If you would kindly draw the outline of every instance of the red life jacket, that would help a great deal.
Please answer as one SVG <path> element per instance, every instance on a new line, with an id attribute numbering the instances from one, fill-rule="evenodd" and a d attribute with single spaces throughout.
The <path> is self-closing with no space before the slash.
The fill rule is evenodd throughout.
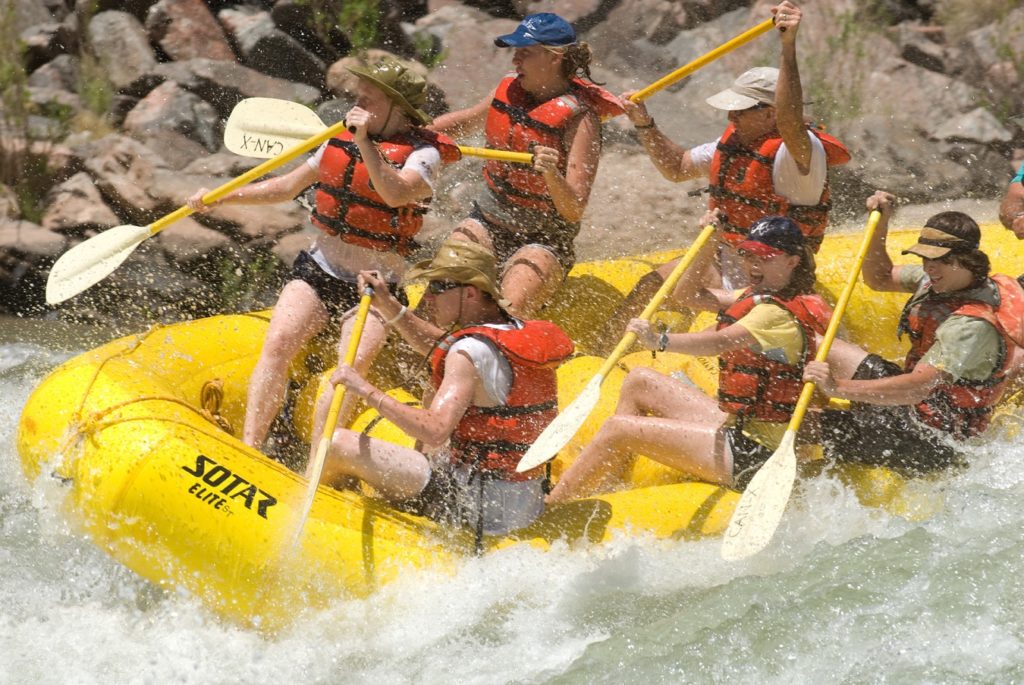
<path id="1" fill-rule="evenodd" d="M 775 131 L 750 148 L 733 141 L 735 126 L 730 123 L 718 143 L 711 164 L 709 175 L 710 209 L 719 208 L 726 216 L 724 238 L 734 245 L 742 241 L 751 225 L 760 218 L 773 215 L 785 215 L 797 223 L 810 246 L 817 252 L 826 228 L 831 207 L 828 180 L 816 205 L 793 205 L 775 192 L 773 180 L 774 160 L 784 140 Z M 846 147 L 835 138 L 814 127 L 807 129 L 823 143 L 828 166 L 842 165 L 849 161 L 850 155 Z"/>
<path id="2" fill-rule="evenodd" d="M 395 251 L 402 255 L 410 252 L 412 239 L 421 229 L 429 200 L 398 207 L 388 206 L 372 186 L 371 180 L 351 133 L 346 131 L 328 141 L 320 163 L 315 208 L 311 217 L 312 223 L 327 234 L 340 236 L 344 242 L 380 251 Z M 416 147 L 428 144 L 438 149 L 444 164 L 455 162 L 462 156 L 455 143 L 445 136 L 419 127 L 410 132 L 376 144 L 384 160 L 399 170 Z"/>
<path id="3" fill-rule="evenodd" d="M 548 321 L 522 321 L 522 328 L 502 330 L 486 326 L 471 326 L 452 333 L 437 346 L 431 356 L 433 387 L 439 388 L 444 375 L 445 359 L 452 345 L 461 338 L 468 336 L 486 339 L 494 344 L 510 364 L 514 377 L 505 405 L 494 407 L 469 406 L 451 437 L 450 444 L 453 462 L 472 465 L 477 470 L 490 473 L 504 480 L 519 481 L 543 477 L 544 466 L 519 474 L 515 470 L 521 458 L 544 429 L 558 415 L 556 367 L 574 351 L 573 343 L 558 326 Z"/>
<path id="4" fill-rule="evenodd" d="M 1024 275 L 1014 279 L 1008 276 L 1000 274 L 995 274 L 990 277 L 996 284 L 999 290 L 1000 298 L 1000 304 L 996 311 L 996 316 L 1002 329 L 1006 334 L 1017 346 L 1024 347 Z"/>
<path id="5" fill-rule="evenodd" d="M 509 151 L 528 152 L 536 145 L 554 148 L 560 152 L 558 167 L 561 173 L 565 173 L 569 148 L 568 142 L 564 139 L 566 128 L 585 111 L 594 111 L 601 119 L 620 114 L 624 111 L 613 96 L 599 86 L 574 78 L 567 93 L 537 104 L 521 85 L 521 77 L 508 76 L 499 83 L 486 120 L 485 133 L 488 147 Z M 509 204 L 558 215 L 542 173 L 529 166 L 489 159 L 484 165 L 484 176 L 491 190 Z"/>
<path id="6" fill-rule="evenodd" d="M 782 423 L 789 420 L 795 410 L 803 385 L 803 367 L 817 352 L 815 333 L 824 334 L 831 314 L 829 305 L 817 294 L 799 295 L 789 300 L 783 300 L 771 294 L 754 294 L 749 289 L 727 309 L 718 316 L 718 330 L 737 322 L 757 305 L 768 303 L 778 305 L 786 310 L 799 322 L 804 342 L 800 360 L 794 364 L 771 359 L 762 353 L 745 348 L 724 353 L 719 357 L 719 406 L 723 411 L 741 417 Z"/>
<path id="7" fill-rule="evenodd" d="M 981 381 L 958 379 L 940 384 L 923 400 L 915 406 L 917 416 L 923 423 L 948 433 L 958 439 L 965 439 L 983 432 L 989 423 L 994 406 L 1002 395 L 1011 358 L 1008 346 L 1008 337 L 1000 325 L 994 308 L 985 302 L 949 297 L 937 297 L 929 287 L 925 285 L 908 301 L 902 313 L 898 334 L 908 332 L 912 346 L 904 362 L 904 371 L 910 373 L 935 342 L 937 328 L 951 316 L 968 316 L 986 321 L 998 330 L 1002 340 L 999 359 L 991 376 Z"/>

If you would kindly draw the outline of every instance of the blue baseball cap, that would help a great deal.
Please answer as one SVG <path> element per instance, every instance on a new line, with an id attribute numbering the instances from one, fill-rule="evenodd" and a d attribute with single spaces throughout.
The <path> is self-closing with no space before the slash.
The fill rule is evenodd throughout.
<path id="1" fill-rule="evenodd" d="M 784 253 L 792 255 L 802 254 L 804 247 L 804 237 L 798 226 L 789 218 L 782 216 L 769 216 L 758 220 L 751 226 L 745 239 L 736 246 L 737 249 L 762 257 L 771 257 Z"/>
<path id="2" fill-rule="evenodd" d="M 534 45 L 563 46 L 574 44 L 576 40 L 576 34 L 571 24 L 561 17 L 553 13 L 538 13 L 526 16 L 513 33 L 495 38 L 494 43 L 499 47 L 512 47 L 516 48 Z"/>

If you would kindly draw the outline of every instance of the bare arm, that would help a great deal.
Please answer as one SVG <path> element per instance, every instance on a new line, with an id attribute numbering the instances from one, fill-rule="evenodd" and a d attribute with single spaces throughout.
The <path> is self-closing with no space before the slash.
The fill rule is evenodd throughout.
<path id="1" fill-rule="evenodd" d="M 415 315 L 407 306 L 403 313 L 403 306 L 390 292 L 386 283 L 374 272 L 364 271 L 359 274 L 359 291 L 368 286 L 374 289 L 373 306 L 386 321 L 393 321 L 392 325 L 409 345 L 419 354 L 426 355 L 445 332 L 432 323 Z"/>
<path id="2" fill-rule="evenodd" d="M 809 174 L 812 151 L 812 147 L 804 122 L 802 87 L 799 74 L 796 52 L 796 40 L 802 11 L 790 2 L 786 1 L 771 9 L 775 15 L 781 43 L 781 51 L 778 82 L 775 96 L 776 124 L 786 146 L 802 175 Z"/>
<path id="3" fill-rule="evenodd" d="M 1014 232 L 1018 239 L 1024 239 L 1024 184 L 1014 181 L 1009 187 L 999 207 L 999 218 L 1004 227 Z"/>
<path id="4" fill-rule="evenodd" d="M 565 176 L 558 169 L 558 150 L 541 146 L 534 148 L 534 168 L 542 172 L 553 202 L 560 215 L 569 222 L 579 222 L 583 217 L 597 171 L 601 148 L 600 123 L 596 115 L 588 112 L 574 123 L 567 132 L 568 154 Z"/>
<path id="5" fill-rule="evenodd" d="M 635 91 L 622 93 L 620 100 L 627 115 L 636 128 L 637 134 L 649 157 L 663 177 L 672 182 L 680 182 L 702 177 L 706 170 L 693 163 L 689 149 L 685 149 L 672 141 L 659 130 L 643 103 L 636 103 L 629 99 Z"/>
<path id="6" fill-rule="evenodd" d="M 911 372 L 892 377 L 872 380 L 839 380 L 834 378 L 827 362 L 810 361 L 805 368 L 803 380 L 814 382 L 823 392 L 833 397 L 879 405 L 891 406 L 914 405 L 926 398 L 936 386 L 944 380 L 945 374 L 935 367 L 924 363 L 918 363 Z"/>
<path id="7" fill-rule="evenodd" d="M 298 194 L 318 180 L 319 172 L 304 162 L 289 173 L 239 188 L 229 193 L 211 205 L 207 205 L 202 202 L 202 197 L 210 191 L 202 187 L 187 200 L 187 205 L 196 212 L 205 212 L 209 207 L 225 204 L 273 204 L 294 199 Z"/>
<path id="8" fill-rule="evenodd" d="M 447 135 L 454 139 L 461 139 L 483 130 L 491 103 L 495 97 L 493 92 L 487 98 L 468 108 L 444 114 L 436 118 L 428 128 L 433 131 Z"/>
<path id="9" fill-rule="evenodd" d="M 895 197 L 883 191 L 876 191 L 865 203 L 869 211 L 879 210 L 881 217 L 866 254 L 862 269 L 862 273 L 865 283 L 872 289 L 879 292 L 903 292 L 907 290 L 901 286 L 898 278 L 900 267 L 894 266 L 887 252 L 886 243 L 889 221 L 894 211 Z"/>
<path id="10" fill-rule="evenodd" d="M 747 348 L 760 351 L 760 344 L 748 330 L 739 324 L 733 324 L 720 330 L 706 330 L 701 332 L 672 334 L 667 336 L 668 342 L 665 351 L 701 356 L 716 356 L 726 352 Z M 648 349 L 656 350 L 660 348 L 661 337 L 652 330 L 649 322 L 639 319 L 633 319 L 627 327 L 627 330 L 635 333 L 639 342 Z"/>
<path id="11" fill-rule="evenodd" d="M 458 353 L 447 356 L 445 366 L 445 375 L 428 408 L 419 408 L 389 399 L 387 395 L 360 376 L 350 367 L 342 365 L 332 377 L 332 383 L 343 384 L 356 394 L 366 399 L 368 405 L 378 408 L 379 413 L 409 435 L 429 445 L 441 445 L 448 439 L 471 403 L 479 380 L 475 367 L 467 355 Z"/>

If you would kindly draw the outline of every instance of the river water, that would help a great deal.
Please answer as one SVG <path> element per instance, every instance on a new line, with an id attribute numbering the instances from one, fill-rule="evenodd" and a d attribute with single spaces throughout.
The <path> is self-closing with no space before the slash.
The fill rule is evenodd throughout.
<path id="1" fill-rule="evenodd" d="M 808 482 L 787 514 L 773 544 L 762 555 L 738 564 L 720 560 L 718 540 L 662 542 L 626 536 L 601 548 L 511 549 L 469 561 L 453 576 L 415 571 L 367 599 L 341 598 L 327 610 L 300 614 L 292 629 L 270 638 L 218 622 L 188 595 L 156 588 L 116 563 L 76 533 L 60 518 L 57 499 L 45 484 L 26 482 L 13 444 L 20 410 L 35 384 L 58 362 L 103 340 L 103 336 L 55 326 L 0 319 L 0 683 L 623 683 L 1004 683 L 1024 681 L 1024 438 L 1005 438 L 974 450 L 972 467 L 944 482 L 945 507 L 928 521 L 912 522 L 861 506 L 850 492 L 826 476 Z"/>

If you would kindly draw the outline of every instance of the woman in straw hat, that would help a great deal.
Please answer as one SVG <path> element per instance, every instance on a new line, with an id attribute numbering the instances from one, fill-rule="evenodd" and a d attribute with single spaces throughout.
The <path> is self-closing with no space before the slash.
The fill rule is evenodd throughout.
<path id="1" fill-rule="evenodd" d="M 601 146 L 600 119 L 623 112 L 616 98 L 588 80 L 591 51 L 585 42 L 579 42 L 572 26 L 556 14 L 543 13 L 527 16 L 513 33 L 495 38 L 496 46 L 514 49 L 513 62 L 516 72 L 505 77 L 487 97 L 470 108 L 439 116 L 431 128 L 459 138 L 484 130 L 488 147 L 534 153 L 533 167 L 492 160 L 483 165 L 487 191 L 478 198 L 469 217 L 456 226 L 454 235 L 492 248 L 503 268 L 502 287 L 517 315 L 531 316 L 550 298 L 575 262 L 573 240 L 577 235 L 597 171 Z"/>
<path id="2" fill-rule="evenodd" d="M 258 449 L 263 444 L 285 397 L 288 365 L 303 346 L 332 323 L 336 323 L 360 300 L 356 274 L 369 268 L 380 272 L 389 288 L 394 288 L 406 269 L 405 257 L 418 230 L 442 163 L 458 160 L 458 149 L 450 139 L 422 128 L 432 120 L 421 108 L 426 98 L 426 81 L 395 60 L 387 58 L 368 68 L 352 67 L 348 70 L 358 77 L 356 105 L 345 115 L 349 130 L 325 143 L 308 161 L 287 174 L 235 190 L 215 204 L 270 204 L 290 200 L 317 182 L 316 205 L 310 219 L 321 231 L 310 250 L 300 253 L 276 304 L 259 360 L 250 379 L 242 441 Z M 376 315 L 367 321 L 356 362 L 357 368 L 366 369 L 385 341 L 385 322 Z M 319 431 L 330 403 L 330 392 L 319 400 L 315 431 Z M 188 201 L 189 206 L 200 213 L 209 209 L 201 200 L 207 189 L 198 190 Z M 339 352 L 346 350 L 351 319 L 343 323 Z"/>
<path id="3" fill-rule="evenodd" d="M 864 283 L 876 291 L 913 293 L 904 309 L 896 334 L 909 334 L 911 347 L 902 367 L 837 339 L 826 362 L 810 362 L 804 375 L 828 395 L 856 401 L 851 411 L 824 413 L 820 437 L 827 452 L 842 460 L 892 467 L 915 474 L 941 469 L 963 461 L 956 443 L 983 433 L 1004 390 L 1014 345 L 1000 319 L 1014 314 L 1003 305 L 1002 286 L 989 276 L 989 258 L 980 249 L 980 226 L 968 215 L 951 210 L 928 218 L 917 242 L 902 253 L 921 257 L 922 265 L 893 265 L 884 246 L 895 199 L 891 195 L 880 190 L 867 200 L 868 210 L 880 210 L 881 218 L 863 266 Z M 1024 298 L 1017 298 L 1018 307 L 1024 306 Z"/>
<path id="4" fill-rule="evenodd" d="M 448 445 L 433 456 L 347 430 L 337 430 L 323 472 L 324 481 L 331 484 L 355 476 L 404 509 L 475 529 L 478 536 L 503 534 L 531 523 L 544 510 L 544 467 L 524 473 L 515 472 L 521 456 L 557 414 L 557 365 L 574 351 L 571 340 L 555 324 L 545 321 L 522 321 L 510 315 L 498 286 L 494 255 L 476 243 L 448 238 L 433 259 L 416 265 L 405 278 L 427 281 L 426 297 L 430 300 L 437 325 L 415 316 L 370 272 L 361 273 L 362 281 L 374 288 L 374 304 L 413 348 L 430 358 L 434 393 L 418 408 L 402 404 L 368 382 L 357 370 L 342 365 L 332 378 L 422 444 L 433 447 Z"/>
<path id="5" fill-rule="evenodd" d="M 547 500 L 552 503 L 580 497 L 618 482 L 639 453 L 704 481 L 742 489 L 780 443 L 802 390 L 801 373 L 804 365 L 815 353 L 817 336 L 824 333 L 830 313 L 828 305 L 814 292 L 814 257 L 796 223 L 786 217 L 774 216 L 755 221 L 745 240 L 738 245 L 746 278 L 753 285 L 740 292 L 714 289 L 702 285 L 703 271 L 713 258 L 716 247 L 710 240 L 680 282 L 685 304 L 696 309 L 720 312 L 717 328 L 695 333 L 656 334 L 646 320 L 634 319 L 628 327 L 648 349 L 720 357 L 718 401 L 687 383 L 642 367 L 631 371 L 622 386 L 616 411 L 565 473 Z M 704 224 L 716 221 L 710 212 L 703 219 Z"/>

